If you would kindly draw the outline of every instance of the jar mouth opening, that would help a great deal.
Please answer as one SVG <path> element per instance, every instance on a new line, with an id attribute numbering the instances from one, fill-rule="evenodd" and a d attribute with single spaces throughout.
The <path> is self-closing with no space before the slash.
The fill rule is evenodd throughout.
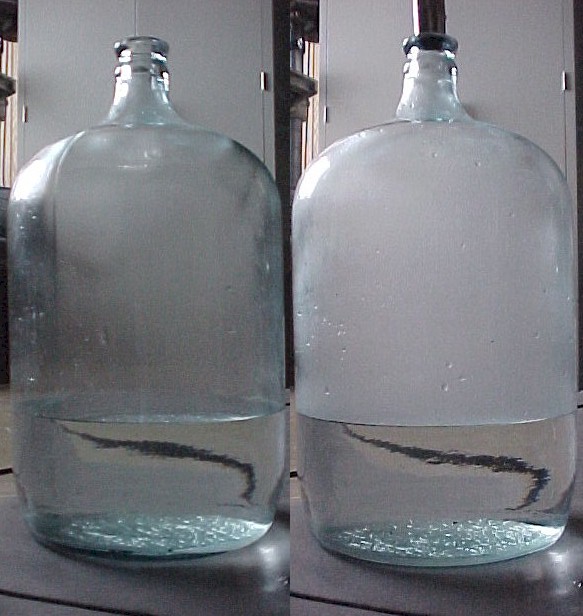
<path id="1" fill-rule="evenodd" d="M 120 60 L 124 59 L 128 59 L 135 55 L 147 55 L 164 61 L 168 53 L 169 47 L 167 42 L 156 37 L 148 36 L 134 36 L 127 37 L 122 40 L 115 43 L 114 48 L 117 56 Z"/>
<path id="2" fill-rule="evenodd" d="M 449 52 L 454 55 L 458 48 L 458 43 L 456 39 L 448 35 L 439 33 L 425 32 L 410 37 L 404 40 L 403 45 L 403 49 L 406 56 L 414 48 L 424 51 L 430 51 Z"/>

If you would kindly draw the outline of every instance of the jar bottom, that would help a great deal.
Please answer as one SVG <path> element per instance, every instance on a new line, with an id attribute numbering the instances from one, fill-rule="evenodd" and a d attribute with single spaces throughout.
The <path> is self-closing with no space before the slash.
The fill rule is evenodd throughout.
<path id="1" fill-rule="evenodd" d="M 531 422 L 469 426 L 391 426 L 339 423 L 298 415 L 299 440 L 298 476 L 313 532 L 326 548 L 362 559 L 407 566 L 459 566 L 507 560 L 546 548 L 559 538 L 566 525 L 575 472 L 575 414 Z"/>
<path id="2" fill-rule="evenodd" d="M 244 519 L 216 515 L 178 516 L 158 516 L 142 514 L 65 516 L 39 513 L 27 517 L 27 521 L 36 539 L 41 543 L 50 547 L 69 549 L 98 555 L 133 558 L 178 558 L 230 551 L 244 547 L 260 539 L 271 527 L 272 521 L 261 523 Z"/>
<path id="3" fill-rule="evenodd" d="M 321 529 L 313 532 L 323 546 L 333 551 L 361 559 L 388 564 L 424 567 L 442 567 L 481 564 L 511 559 L 545 549 L 555 543 L 564 531 L 566 520 L 559 521 L 554 525 L 540 525 L 512 520 L 475 519 L 471 520 L 428 522 L 415 522 L 387 523 L 383 525 Z"/>

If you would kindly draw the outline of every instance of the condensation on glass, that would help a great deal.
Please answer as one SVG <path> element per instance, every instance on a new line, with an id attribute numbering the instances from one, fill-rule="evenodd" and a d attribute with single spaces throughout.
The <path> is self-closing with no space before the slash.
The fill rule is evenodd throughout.
<path id="1" fill-rule="evenodd" d="M 243 146 L 220 134 L 184 122 L 168 100 L 167 43 L 151 37 L 131 37 L 116 45 L 118 58 L 114 102 L 104 123 L 45 148 L 23 168 L 13 189 L 9 218 L 12 381 L 15 429 L 15 471 L 27 521 L 40 542 L 94 552 L 130 556 L 169 557 L 235 549 L 259 539 L 271 526 L 284 467 L 283 312 L 280 205 L 275 186 L 264 165 Z"/>
<path id="2" fill-rule="evenodd" d="M 567 185 L 558 167 L 540 148 L 520 136 L 470 118 L 456 95 L 456 40 L 444 34 L 423 33 L 405 41 L 406 62 L 402 96 L 393 122 L 354 134 L 333 144 L 308 168 L 300 182 L 293 208 L 294 294 L 297 408 L 300 414 L 300 476 L 313 531 L 325 546 L 353 556 L 384 562 L 415 565 L 455 565 L 502 560 L 544 548 L 559 538 L 567 519 L 575 461 L 574 412 L 576 408 L 576 333 L 573 212 Z"/>

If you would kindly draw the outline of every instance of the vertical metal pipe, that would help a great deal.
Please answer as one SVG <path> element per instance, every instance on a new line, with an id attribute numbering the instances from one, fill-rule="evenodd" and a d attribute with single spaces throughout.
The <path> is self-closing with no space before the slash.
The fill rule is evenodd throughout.
<path id="1" fill-rule="evenodd" d="M 302 119 L 291 117 L 290 122 L 290 181 L 292 196 L 302 172 Z M 290 22 L 290 68 L 303 73 L 303 60 L 305 44 L 304 43 L 301 15 L 293 13 Z"/>
<path id="2" fill-rule="evenodd" d="M 413 0 L 413 16 L 414 34 L 418 35 L 422 33 L 427 33 L 446 34 L 445 24 L 446 20 L 445 5 L 445 0 Z"/>
<path id="3" fill-rule="evenodd" d="M 291 206 L 295 193 L 295 189 L 302 172 L 302 120 L 291 114 L 289 139 L 290 147 L 290 202 L 284 205 L 285 218 L 284 223 L 284 241 L 285 245 L 284 254 L 284 288 L 286 311 L 285 333 L 286 339 L 286 387 L 293 387 L 295 378 L 294 369 L 293 320 L 292 273 L 292 259 L 290 242 L 291 236 Z M 304 46 L 302 22 L 300 13 L 292 10 L 290 22 L 290 69 L 303 72 L 303 64 Z"/>

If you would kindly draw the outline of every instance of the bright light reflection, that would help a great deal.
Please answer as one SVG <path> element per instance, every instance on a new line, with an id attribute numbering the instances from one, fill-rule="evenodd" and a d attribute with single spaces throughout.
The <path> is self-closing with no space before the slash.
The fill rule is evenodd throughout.
<path id="1" fill-rule="evenodd" d="M 549 550 L 548 553 L 549 556 L 552 560 L 554 564 L 562 564 L 565 560 L 566 555 L 563 553 L 561 553 L 556 550 Z"/>
<path id="2" fill-rule="evenodd" d="M 21 173 L 12 191 L 12 199 L 17 200 L 24 198 L 34 199 L 39 197 L 42 193 L 44 188 L 48 182 L 51 166 L 49 163 L 50 156 L 32 159 Z"/>
<path id="3" fill-rule="evenodd" d="M 298 187 L 297 195 L 299 199 L 310 198 L 318 182 L 330 167 L 330 162 L 327 156 L 322 156 L 314 161 L 310 166 L 302 178 Z"/>
<path id="4" fill-rule="evenodd" d="M 113 103 L 116 104 L 118 103 L 127 96 L 129 85 L 127 82 L 122 81 L 116 85 L 114 92 L 114 99 Z"/>
<path id="5" fill-rule="evenodd" d="M 272 545 L 265 546 L 260 546 L 259 550 L 262 562 L 269 568 L 275 568 L 278 564 L 280 562 L 281 558 L 277 551 L 276 547 Z"/>

